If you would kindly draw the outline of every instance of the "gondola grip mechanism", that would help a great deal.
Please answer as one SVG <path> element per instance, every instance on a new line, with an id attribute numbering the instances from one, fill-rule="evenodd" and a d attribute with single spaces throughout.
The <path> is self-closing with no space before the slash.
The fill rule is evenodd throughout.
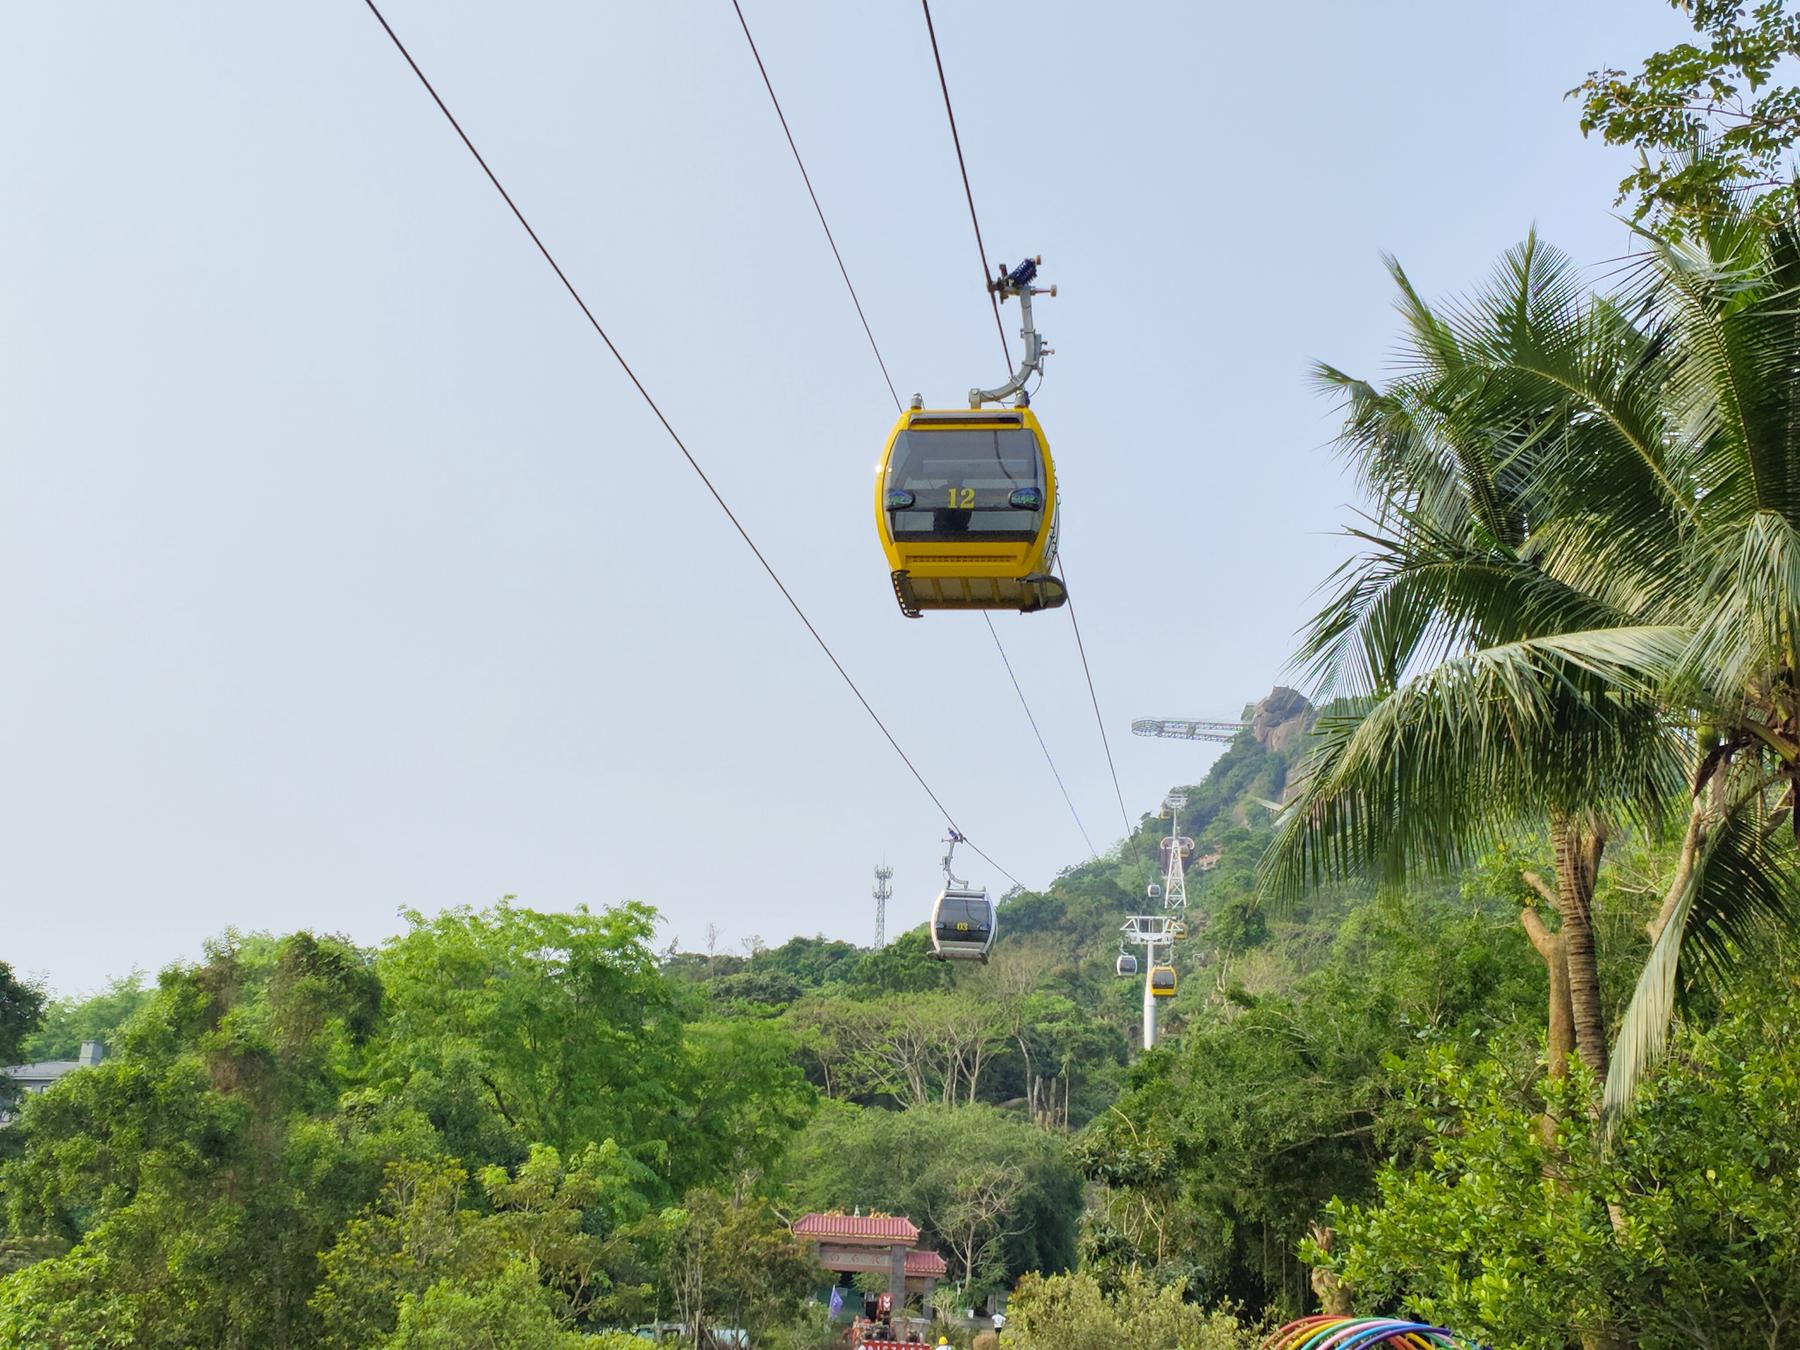
<path id="1" fill-rule="evenodd" d="M 987 289 L 1003 301 L 1010 297 L 1018 297 L 1023 322 L 1019 333 L 1026 347 L 1018 369 L 1006 383 L 994 389 L 971 388 L 969 395 L 969 407 L 978 409 L 987 403 L 997 403 L 1022 392 L 1031 375 L 1041 375 L 1043 359 L 1049 353 L 1035 327 L 1031 302 L 1034 295 L 1056 296 L 1056 287 L 1040 288 L 1030 284 L 1036 276 L 1041 255 L 1026 259 L 1010 271 L 1000 264 L 998 275 L 987 282 Z"/>

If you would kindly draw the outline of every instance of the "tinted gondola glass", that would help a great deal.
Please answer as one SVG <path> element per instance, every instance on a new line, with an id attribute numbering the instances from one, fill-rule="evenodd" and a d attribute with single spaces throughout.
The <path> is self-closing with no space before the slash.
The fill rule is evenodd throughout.
<path id="1" fill-rule="evenodd" d="M 1018 426 L 901 431 L 897 436 L 889 460 L 886 488 L 892 537 L 898 542 L 1032 542 L 1039 530 L 1043 505 L 1042 464 L 1034 435 Z M 890 504 L 911 498 L 906 507 L 896 509 Z"/>

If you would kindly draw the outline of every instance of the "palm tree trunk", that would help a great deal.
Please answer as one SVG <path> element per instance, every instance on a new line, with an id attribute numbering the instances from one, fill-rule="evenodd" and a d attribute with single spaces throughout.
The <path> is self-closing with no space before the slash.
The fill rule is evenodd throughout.
<path id="1" fill-rule="evenodd" d="M 1609 1059 L 1603 1006 L 1598 978 L 1592 922 L 1592 903 L 1595 875 L 1604 838 L 1602 832 L 1585 830 L 1560 814 L 1552 820 L 1557 895 L 1576 1045 L 1582 1061 L 1597 1075 L 1605 1077 Z"/>
<path id="2" fill-rule="evenodd" d="M 1561 948 L 1564 990 L 1575 1046 L 1584 1064 L 1603 1078 L 1608 1070 L 1608 1047 L 1597 973 L 1592 922 L 1593 892 L 1606 837 L 1604 829 L 1584 830 L 1561 815 L 1555 815 L 1551 827 L 1557 885 L 1553 894 L 1562 920 L 1558 934 L 1548 936 Z M 1587 1333 L 1581 1337 L 1582 1350 L 1631 1350 L 1631 1342 L 1600 1333 Z M 1556 961 L 1546 952 L 1551 971 L 1552 1020 L 1556 1018 L 1557 992 Z M 1547 1115 L 1540 1124 L 1547 1144 L 1553 1139 L 1554 1123 Z M 1623 1219 L 1616 1205 L 1607 1205 L 1616 1235 Z M 1527 873 L 1527 879 L 1540 893 L 1551 894 L 1540 879 Z M 1568 1045 L 1565 1039 L 1561 1060 L 1563 1073 L 1567 1073 Z M 1551 1036 L 1553 1046 L 1557 1036 L 1554 1027 Z"/>
<path id="3" fill-rule="evenodd" d="M 1692 804 L 1676 866 L 1657 914 L 1645 927 L 1652 945 L 1658 941 L 1691 878 L 1699 849 L 1714 814 L 1710 807 L 1719 797 L 1719 781 L 1716 776 L 1707 793 L 1696 796 Z"/>

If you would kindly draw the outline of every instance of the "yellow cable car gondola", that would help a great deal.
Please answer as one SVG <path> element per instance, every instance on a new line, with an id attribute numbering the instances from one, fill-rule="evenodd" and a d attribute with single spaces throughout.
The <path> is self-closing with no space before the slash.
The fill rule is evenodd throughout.
<path id="1" fill-rule="evenodd" d="M 1163 998 L 1173 997 L 1177 991 L 1177 973 L 1171 965 L 1154 965 L 1151 970 L 1149 978 L 1151 992 L 1154 997 Z"/>
<path id="2" fill-rule="evenodd" d="M 1020 298 L 1025 353 L 1018 372 L 998 390 L 971 389 L 968 409 L 925 409 L 918 395 L 896 423 L 886 443 L 875 486 L 877 527 L 890 568 L 895 597 L 908 618 L 936 608 L 1035 611 L 1065 604 L 1068 592 L 1054 572 L 1059 510 L 1055 470 L 1041 424 L 1029 407 L 1024 387 L 1029 375 L 1041 372 L 1045 349 L 1033 325 L 1030 306 L 1037 260 L 1031 259 L 989 283 L 999 296 Z M 1015 406 L 986 408 L 1015 395 Z"/>

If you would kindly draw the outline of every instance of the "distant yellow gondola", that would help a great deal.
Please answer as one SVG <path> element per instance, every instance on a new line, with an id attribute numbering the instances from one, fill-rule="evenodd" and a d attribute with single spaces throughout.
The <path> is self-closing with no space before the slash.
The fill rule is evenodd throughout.
<path id="1" fill-rule="evenodd" d="M 972 389 L 965 409 L 926 409 L 917 395 L 895 424 L 878 465 L 874 501 L 878 532 L 889 564 L 894 593 L 903 613 L 916 619 L 928 610 L 1008 610 L 1030 612 L 1062 606 L 1068 598 L 1064 584 L 1054 573 L 1059 517 L 1055 469 L 1041 424 L 1031 410 L 1025 387 L 1031 375 L 1041 375 L 1046 351 L 1032 321 L 1031 296 L 1056 291 L 1032 286 L 1038 259 L 1028 259 L 1009 272 L 1003 266 L 988 288 L 1001 299 L 1019 299 L 1025 352 L 1018 371 L 997 389 Z M 1015 397 L 1013 406 L 987 407 Z"/>

